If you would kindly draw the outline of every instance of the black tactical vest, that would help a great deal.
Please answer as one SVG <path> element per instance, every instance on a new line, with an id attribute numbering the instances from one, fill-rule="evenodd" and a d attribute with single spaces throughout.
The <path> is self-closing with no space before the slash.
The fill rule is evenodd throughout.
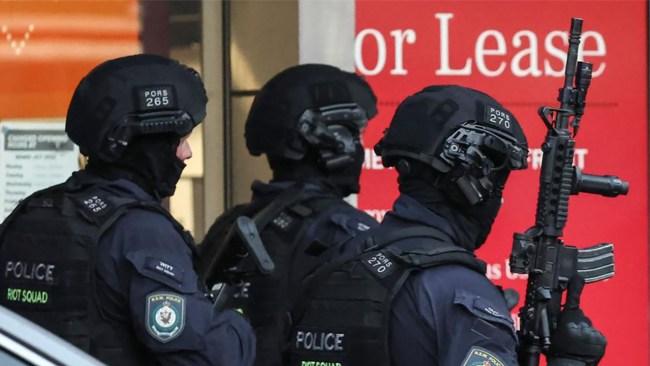
<path id="1" fill-rule="evenodd" d="M 151 202 L 141 202 L 131 198 L 112 195 L 103 186 L 105 181 L 85 176 L 86 179 L 70 179 L 65 183 L 37 192 L 22 201 L 0 227 L 0 263 L 3 273 L 0 279 L 0 304 L 14 311 L 49 330 L 109 365 L 146 365 L 152 363 L 144 349 L 136 339 L 129 325 L 112 322 L 105 318 L 97 301 L 95 284 L 96 252 L 98 240 L 129 208 L 137 207 L 159 212 L 174 222 L 176 227 L 181 227 L 159 204 Z"/>
<path id="2" fill-rule="evenodd" d="M 290 366 L 390 366 L 388 331 L 390 311 L 393 299 L 410 275 L 415 271 L 447 264 L 460 264 L 481 273 L 485 273 L 485 264 L 477 259 L 472 253 L 452 244 L 447 235 L 431 227 L 417 226 L 378 236 L 373 235 L 367 242 L 369 247 L 357 259 L 341 264 L 333 264 L 315 274 L 307 291 L 303 293 L 293 313 L 295 321 L 290 339 Z M 400 241 L 409 238 L 420 238 L 418 247 L 401 248 Z"/>
<path id="3" fill-rule="evenodd" d="M 321 266 L 324 260 L 320 254 L 341 243 L 329 243 L 311 242 L 305 238 L 307 229 L 319 224 L 315 221 L 329 217 L 328 213 L 336 210 L 347 204 L 334 194 L 304 190 L 298 184 L 270 200 L 239 206 L 231 210 L 212 227 L 200 249 L 201 261 L 207 258 L 214 249 L 208 248 L 223 242 L 229 225 L 238 217 L 242 215 L 253 217 L 265 247 L 275 264 L 275 270 L 270 276 L 253 273 L 252 265 L 244 261 L 238 265 L 241 276 L 237 276 L 237 268 L 229 274 L 235 277 L 246 278 L 249 283 L 247 289 L 246 298 L 232 302 L 231 306 L 241 308 L 255 330 L 257 341 L 256 366 L 278 366 L 286 364 L 286 347 L 292 321 L 291 312 L 297 297 L 303 285 L 303 278 Z M 214 276 L 207 274 L 214 282 Z"/>

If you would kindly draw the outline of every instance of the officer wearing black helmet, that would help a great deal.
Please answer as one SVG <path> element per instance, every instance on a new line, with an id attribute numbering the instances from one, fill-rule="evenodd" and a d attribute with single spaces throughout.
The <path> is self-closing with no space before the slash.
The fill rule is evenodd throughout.
<path id="1" fill-rule="evenodd" d="M 97 66 L 79 83 L 69 107 L 65 131 L 89 159 L 86 169 L 74 173 L 66 182 L 35 193 L 23 201 L 4 222 L 0 234 L 0 260 L 4 275 L 0 281 L 1 293 L 16 292 L 39 294 L 30 298 L 2 296 L 0 302 L 57 334 L 110 365 L 251 365 L 254 359 L 255 343 L 251 328 L 240 315 L 232 311 L 216 311 L 194 268 L 195 253 L 192 238 L 160 204 L 160 199 L 171 195 L 191 152 L 187 137 L 205 116 L 207 99 L 202 81 L 194 70 L 166 58 L 150 55 L 136 55 L 111 60 Z M 9 271 L 19 266 L 33 268 L 33 272 Z"/>
<path id="2" fill-rule="evenodd" d="M 474 256 L 474 251 L 483 244 L 501 205 L 503 189 L 510 171 L 526 168 L 527 142 L 519 123 L 511 113 L 490 96 L 475 90 L 458 86 L 430 86 L 404 100 L 399 106 L 389 127 L 375 149 L 385 166 L 397 169 L 400 195 L 378 229 L 367 240 L 362 254 L 348 263 L 321 271 L 312 289 L 293 313 L 294 327 L 290 365 L 305 365 L 312 361 L 330 365 L 450 365 L 517 365 L 517 337 L 504 296 L 485 276 L 485 264 Z M 606 341 L 603 335 L 594 328 L 579 308 L 580 282 L 575 278 L 547 359 L 550 365 L 596 365 L 603 355 Z"/>
<path id="3" fill-rule="evenodd" d="M 270 183 L 253 182 L 251 202 L 237 206 L 219 218 L 209 231 L 201 247 L 201 258 L 206 277 L 214 282 L 229 279 L 249 281 L 244 300 L 238 303 L 255 329 L 258 342 L 256 365 L 284 365 L 293 305 L 307 286 L 310 274 L 317 268 L 337 258 L 355 255 L 360 247 L 349 244 L 378 224 L 371 217 L 349 205 L 343 198 L 359 191 L 359 177 L 364 157 L 360 136 L 367 123 L 376 113 L 376 98 L 367 83 L 358 76 L 327 65 L 310 64 L 291 67 L 279 73 L 266 83 L 255 98 L 246 122 L 245 135 L 247 146 L 251 154 L 257 156 L 265 154 L 274 175 Z M 226 238 L 236 218 L 243 215 L 253 217 L 266 248 L 275 263 L 275 270 L 272 274 L 246 273 L 246 259 L 230 273 L 216 273 L 210 269 L 216 255 L 224 245 L 231 245 Z"/>

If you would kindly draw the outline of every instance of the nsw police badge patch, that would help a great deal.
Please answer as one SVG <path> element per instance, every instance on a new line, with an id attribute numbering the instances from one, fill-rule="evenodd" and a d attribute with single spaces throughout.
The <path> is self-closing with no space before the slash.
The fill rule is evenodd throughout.
<path id="1" fill-rule="evenodd" d="M 473 346 L 470 350 L 465 358 L 464 363 L 463 361 L 462 366 L 506 366 L 496 355 L 485 349 L 479 347 Z"/>
<path id="2" fill-rule="evenodd" d="M 147 330 L 152 337 L 158 341 L 165 343 L 177 338 L 183 331 L 185 324 L 185 301 L 184 297 L 171 293 L 155 293 L 149 295 L 146 300 L 147 306 L 146 312 L 147 316 L 146 321 L 146 326 Z"/>

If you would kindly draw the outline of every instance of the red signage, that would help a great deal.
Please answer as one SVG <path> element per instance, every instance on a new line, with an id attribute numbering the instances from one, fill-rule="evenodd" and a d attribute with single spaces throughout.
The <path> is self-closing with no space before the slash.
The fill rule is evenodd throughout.
<path id="1" fill-rule="evenodd" d="M 546 130 L 536 112 L 540 105 L 556 106 L 557 89 L 562 86 L 570 17 L 584 18 L 581 55 L 585 60 L 593 63 L 594 75 L 588 97 L 588 104 L 576 142 L 575 163 L 588 173 L 617 175 L 631 183 L 628 196 L 611 199 L 584 194 L 571 197 L 565 242 L 582 248 L 600 242 L 615 242 L 616 260 L 616 276 L 612 279 L 587 286 L 583 295 L 583 305 L 587 313 L 608 338 L 609 345 L 602 365 L 648 365 L 648 145 L 648 73 L 647 3 L 643 1 L 607 2 L 497 2 L 453 1 L 419 2 L 357 1 L 355 56 L 357 72 L 366 76 L 379 98 L 380 112 L 365 134 L 366 153 L 359 207 L 379 218 L 389 209 L 397 194 L 395 174 L 392 169 L 383 169 L 381 162 L 371 151 L 389 122 L 399 101 L 430 84 L 458 84 L 482 90 L 498 99 L 517 116 L 527 134 L 530 147 L 529 170 L 512 174 L 504 196 L 505 202 L 488 241 L 478 254 L 489 263 L 488 277 L 498 284 L 524 292 L 525 280 L 509 272 L 507 263 L 514 231 L 520 232 L 533 225 L 541 160 L 540 149 Z"/>

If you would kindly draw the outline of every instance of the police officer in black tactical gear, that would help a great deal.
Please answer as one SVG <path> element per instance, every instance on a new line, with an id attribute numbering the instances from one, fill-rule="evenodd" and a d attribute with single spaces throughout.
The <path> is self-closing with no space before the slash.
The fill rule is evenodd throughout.
<path id="1" fill-rule="evenodd" d="M 210 229 L 201 247 L 201 259 L 208 279 L 233 283 L 246 280 L 250 285 L 230 297 L 239 298 L 236 306 L 242 307 L 255 329 L 258 342 L 256 365 L 285 365 L 287 342 L 292 322 L 291 313 L 294 304 L 308 284 L 310 275 L 317 268 L 338 258 L 355 255 L 360 249 L 349 244 L 378 224 L 371 217 L 349 205 L 343 198 L 359 191 L 359 177 L 364 157 L 360 136 L 369 120 L 376 114 L 376 99 L 368 84 L 358 76 L 327 65 L 309 64 L 292 67 L 282 71 L 265 84 L 253 102 L 245 127 L 245 137 L 250 154 L 257 156 L 265 154 L 274 175 L 270 183 L 253 182 L 251 202 L 237 206 L 220 217 Z M 227 239 L 236 219 L 242 215 L 252 217 L 275 267 L 271 274 L 263 275 L 250 264 L 250 255 L 227 273 L 216 273 L 210 269 L 224 246 L 237 246 Z"/>
<path id="2" fill-rule="evenodd" d="M 490 96 L 475 90 L 458 86 L 430 86 L 404 100 L 399 106 L 389 127 L 375 149 L 385 166 L 397 169 L 400 195 L 378 229 L 365 242 L 363 253 L 345 264 L 322 269 L 315 277 L 312 288 L 299 303 L 292 315 L 294 320 L 290 365 L 356 365 L 462 366 L 477 365 L 517 365 L 517 337 L 504 296 L 485 276 L 486 264 L 474 256 L 474 251 L 483 244 L 501 205 L 503 188 L 510 172 L 527 166 L 527 142 L 519 123 L 511 113 Z M 596 365 L 603 355 L 606 341 L 603 335 L 594 328 L 579 308 L 580 279 L 575 277 L 568 291 L 568 299 L 548 357 L 550 365 Z"/>
<path id="3" fill-rule="evenodd" d="M 1 304 L 36 322 L 110 365 L 252 365 L 256 344 L 249 324 L 237 312 L 216 310 L 194 268 L 195 250 L 191 237 L 160 204 L 160 199 L 172 195 L 191 151 L 186 137 L 205 118 L 207 97 L 201 80 L 195 71 L 172 60 L 154 55 L 136 55 L 110 60 L 98 66 L 82 79 L 72 98 L 66 119 L 66 131 L 89 161 L 86 169 L 74 173 L 66 182 L 35 193 L 23 201 L 4 222 L 0 234 L 0 263 L 4 269 L 0 284 Z"/>

